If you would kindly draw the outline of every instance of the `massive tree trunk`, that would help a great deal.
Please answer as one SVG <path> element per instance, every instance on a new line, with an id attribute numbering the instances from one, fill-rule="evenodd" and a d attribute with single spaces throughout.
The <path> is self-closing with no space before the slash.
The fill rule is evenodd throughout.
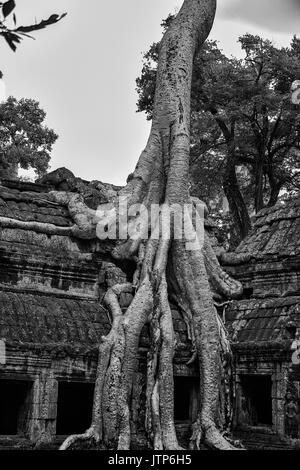
<path id="1" fill-rule="evenodd" d="M 67 449 L 79 440 L 92 439 L 108 448 L 129 449 L 131 444 L 130 401 L 134 373 L 137 369 L 139 337 L 145 323 L 150 322 L 151 345 L 148 358 L 146 405 L 147 410 L 146 429 L 153 449 L 179 449 L 174 422 L 173 377 L 174 335 L 169 297 L 174 299 L 189 325 L 200 366 L 201 405 L 191 441 L 192 448 L 199 448 L 201 441 L 216 449 L 232 449 L 231 445 L 222 435 L 216 424 L 220 394 L 220 378 L 223 372 L 221 358 L 230 351 L 223 327 L 215 308 L 214 299 L 235 298 L 241 294 L 242 287 L 223 272 L 212 249 L 207 235 L 195 239 L 192 249 L 187 243 L 192 240 L 175 237 L 174 215 L 170 224 L 170 237 L 165 236 L 168 209 L 176 203 L 179 212 L 183 213 L 184 206 L 197 203 L 189 195 L 190 110 L 191 83 L 194 55 L 207 38 L 213 23 L 216 5 L 215 0 L 185 0 L 181 9 L 162 41 L 160 47 L 157 82 L 152 126 L 149 139 L 130 180 L 120 195 L 130 208 L 133 204 L 142 203 L 149 213 L 154 203 L 160 206 L 156 236 L 152 235 L 147 240 L 143 234 L 148 233 L 148 221 L 139 213 L 130 218 L 129 225 L 140 229 L 141 236 L 119 241 L 111 254 L 117 259 L 132 259 L 136 261 L 136 271 L 133 284 L 116 285 L 107 292 L 105 302 L 111 313 L 113 321 L 110 333 L 100 343 L 92 422 L 90 429 L 83 435 L 69 437 L 60 448 Z M 102 219 L 100 206 L 97 216 L 85 206 L 80 196 L 69 193 L 53 193 L 53 199 L 67 205 L 75 224 L 71 230 L 74 236 L 85 238 L 96 238 L 96 230 L 107 226 L 115 211 L 106 212 Z M 124 314 L 120 307 L 118 298 L 123 291 L 134 294 L 132 303 Z M 187 210 L 185 223 L 193 228 L 196 217 Z"/>
<path id="2" fill-rule="evenodd" d="M 241 294 L 241 286 L 229 278 L 221 269 L 207 239 L 202 247 L 199 239 L 197 249 L 188 251 L 185 239 L 174 240 L 174 224 L 171 223 L 169 239 L 158 229 L 160 236 L 145 241 L 140 238 L 119 243 L 112 255 L 119 259 L 132 258 L 138 259 L 134 285 L 115 286 L 107 295 L 105 300 L 113 315 L 113 327 L 108 337 L 104 338 L 100 347 L 92 426 L 82 438 L 93 437 L 104 442 L 109 448 L 130 449 L 130 411 L 129 407 L 133 375 L 137 365 L 138 345 L 141 330 L 146 322 L 150 321 L 151 345 L 148 360 L 147 393 L 147 428 L 149 439 L 155 449 L 179 449 L 174 425 L 173 376 L 174 336 L 168 286 L 176 284 L 173 293 L 192 330 L 200 365 L 201 408 L 194 429 L 192 445 L 198 449 L 202 439 L 213 448 L 230 449 L 230 445 L 221 434 L 216 425 L 220 390 L 219 386 L 221 346 L 220 333 L 221 329 L 213 301 L 213 293 L 232 298 Z M 162 210 L 157 224 L 163 223 L 165 209 L 177 203 L 182 211 L 185 204 L 192 204 L 189 192 L 190 112 L 191 85 L 194 56 L 206 39 L 212 26 L 216 7 L 215 0 L 185 0 L 179 13 L 161 42 L 160 48 L 154 110 L 151 132 L 147 145 L 141 156 L 130 181 L 121 194 L 130 207 L 133 203 L 141 203 L 150 211 L 152 204 L 159 204 Z M 132 289 L 136 292 L 128 311 L 123 315 L 118 303 L 118 295 L 124 290 Z M 61 447 L 65 450 L 79 437 L 73 435 Z M 142 216 L 138 215 L 130 223 L 143 224 Z"/>

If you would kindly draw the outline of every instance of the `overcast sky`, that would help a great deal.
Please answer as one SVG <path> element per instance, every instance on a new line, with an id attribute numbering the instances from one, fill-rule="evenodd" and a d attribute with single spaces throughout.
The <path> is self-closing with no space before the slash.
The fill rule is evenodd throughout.
<path id="1" fill-rule="evenodd" d="M 20 24 L 56 13 L 69 12 L 62 22 L 36 34 L 37 41 L 25 40 L 16 54 L 9 51 L 5 44 L 1 42 L 1 70 L 5 73 L 6 94 L 37 99 L 47 113 L 47 122 L 60 136 L 54 148 L 51 162 L 52 170 L 65 165 L 77 175 L 87 179 L 97 179 L 117 184 L 124 184 L 127 176 L 133 169 L 141 151 L 146 144 L 149 128 L 144 115 L 136 113 L 135 78 L 141 73 L 142 55 L 153 41 L 159 40 L 161 36 L 160 21 L 182 4 L 181 0 L 42 0 L 17 0 L 17 14 Z M 220 41 L 220 45 L 227 54 L 239 55 L 240 51 L 236 41 L 239 35 L 249 32 L 273 39 L 278 45 L 288 45 L 293 34 L 300 34 L 300 0 L 219 0 L 218 12 L 211 37 Z"/>

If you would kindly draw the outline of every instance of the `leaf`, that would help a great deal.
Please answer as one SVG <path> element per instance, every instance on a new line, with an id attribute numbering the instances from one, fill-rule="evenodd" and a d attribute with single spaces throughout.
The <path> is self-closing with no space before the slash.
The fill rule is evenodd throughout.
<path id="1" fill-rule="evenodd" d="M 2 33 L 2 35 L 5 39 L 11 49 L 15 52 L 16 50 L 16 44 L 14 43 L 19 43 L 21 42 L 21 38 L 16 34 L 14 34 L 10 32 L 5 32 L 7 33 Z"/>
<path id="2" fill-rule="evenodd" d="M 13 20 L 16 27 L 16 25 L 17 21 L 15 12 L 13 15 Z"/>
<path id="3" fill-rule="evenodd" d="M 57 23 L 67 15 L 67 13 L 65 13 L 61 15 L 54 14 L 50 16 L 47 20 L 44 20 L 37 24 L 29 26 L 21 26 L 19 27 L 14 31 L 24 33 L 28 33 L 39 30 L 43 29 L 48 26 Z"/>
<path id="4" fill-rule="evenodd" d="M 4 3 L 2 7 L 2 12 L 5 19 L 14 9 L 15 9 L 16 5 L 14 0 L 8 0 L 8 1 Z"/>

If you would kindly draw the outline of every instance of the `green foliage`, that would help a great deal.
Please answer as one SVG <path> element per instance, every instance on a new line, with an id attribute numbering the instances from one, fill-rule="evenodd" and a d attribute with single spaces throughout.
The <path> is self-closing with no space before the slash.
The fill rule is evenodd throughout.
<path id="1" fill-rule="evenodd" d="M 48 169 L 52 147 L 58 137 L 53 130 L 49 129 L 44 123 L 46 114 L 39 106 L 37 101 L 30 99 L 24 99 L 18 100 L 10 96 L 7 101 L 0 104 L 0 168 L 4 168 L 13 167 L 17 165 L 24 169 L 28 169 L 33 168 L 39 176 L 43 175 Z"/>

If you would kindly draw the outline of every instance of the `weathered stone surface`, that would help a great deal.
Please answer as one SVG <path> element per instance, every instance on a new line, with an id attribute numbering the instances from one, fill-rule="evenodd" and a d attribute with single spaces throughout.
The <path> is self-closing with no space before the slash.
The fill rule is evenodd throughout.
<path id="1" fill-rule="evenodd" d="M 34 345 L 43 345 L 50 350 L 52 346 L 65 344 L 69 347 L 86 348 L 97 345 L 101 336 L 107 334 L 110 329 L 110 321 L 106 310 L 100 306 L 98 302 L 69 298 L 62 298 L 45 295 L 10 292 L 2 292 L 0 298 L 0 337 L 4 339 L 7 344 Z"/>
<path id="2" fill-rule="evenodd" d="M 236 251 L 238 253 L 249 253 L 252 257 L 254 264 L 254 260 L 264 260 L 265 263 L 269 258 L 274 259 L 280 259 L 288 257 L 294 257 L 300 254 L 300 240 L 299 236 L 300 230 L 300 199 L 287 201 L 284 205 L 279 204 L 271 208 L 265 209 L 258 214 L 252 231 L 249 236 L 241 244 Z"/>
<path id="3" fill-rule="evenodd" d="M 121 187 L 116 186 L 98 181 L 89 182 L 76 177 L 71 171 L 65 168 L 60 168 L 41 178 L 38 183 L 55 190 L 60 191 L 65 191 L 78 193 L 82 195 L 87 205 L 95 210 L 102 203 L 107 203 L 117 196 Z"/>
<path id="4" fill-rule="evenodd" d="M 295 328 L 300 327 L 300 316 L 295 313 L 300 307 L 300 297 L 292 297 L 284 299 L 272 299 L 265 300 L 257 299 L 238 301 L 232 303 L 226 313 L 226 325 L 230 335 L 231 339 L 234 343 L 254 343 L 258 348 L 261 343 L 269 342 L 280 343 L 282 340 L 282 346 L 291 344 L 285 341 L 294 339 Z M 289 332 L 289 326 L 291 321 L 295 322 L 291 332 Z"/>

